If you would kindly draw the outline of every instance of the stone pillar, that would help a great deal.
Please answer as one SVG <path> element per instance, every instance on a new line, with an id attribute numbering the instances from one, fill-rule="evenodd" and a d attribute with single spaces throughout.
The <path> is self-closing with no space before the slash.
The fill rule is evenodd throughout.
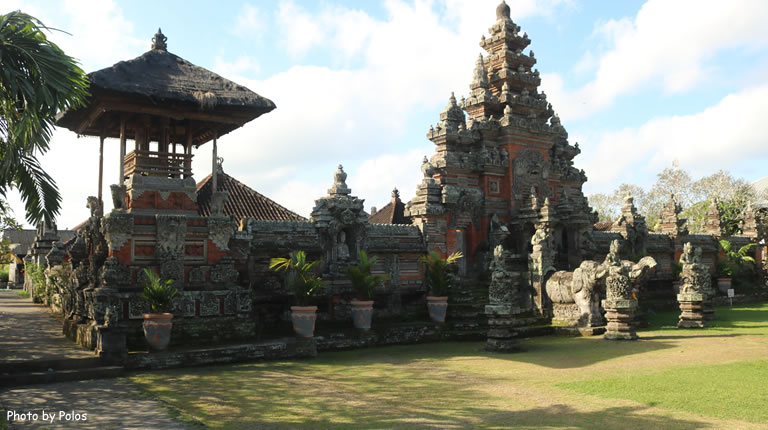
<path id="1" fill-rule="evenodd" d="M 520 309 L 509 305 L 485 305 L 485 313 L 488 317 L 489 327 L 485 350 L 495 352 L 517 352 L 521 350 L 518 338 L 519 334 L 516 328 L 522 323 L 515 317 L 520 314 Z"/>
<path id="2" fill-rule="evenodd" d="M 606 311 L 605 319 L 607 320 L 606 331 L 603 338 L 611 340 L 635 340 L 638 338 L 634 326 L 633 321 L 638 305 L 637 300 L 602 300 L 602 306 Z"/>
<path id="3" fill-rule="evenodd" d="M 95 327 L 96 333 L 96 346 L 95 351 L 105 364 L 122 365 L 125 363 L 127 356 L 126 334 L 115 328 L 101 325 Z"/>
<path id="4" fill-rule="evenodd" d="M 677 295 L 677 299 L 679 303 L 681 312 L 677 328 L 701 328 L 706 327 L 703 302 L 705 301 L 705 295 L 698 293 L 682 293 Z"/>

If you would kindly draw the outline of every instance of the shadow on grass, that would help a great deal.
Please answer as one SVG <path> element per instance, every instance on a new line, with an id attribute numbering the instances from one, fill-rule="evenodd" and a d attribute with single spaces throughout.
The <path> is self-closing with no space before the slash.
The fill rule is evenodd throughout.
<path id="1" fill-rule="evenodd" d="M 312 369 L 281 366 L 271 367 L 263 372 L 233 372 L 197 376 L 167 374 L 162 379 L 165 385 L 162 389 L 145 381 L 139 381 L 147 390 L 179 410 L 180 414 L 190 416 L 213 428 L 427 428 L 461 429 L 466 428 L 538 428 L 542 427 L 591 429 L 598 428 L 642 429 L 651 428 L 695 429 L 708 427 L 700 422 L 682 420 L 647 412 L 646 406 L 612 407 L 586 412 L 561 404 L 518 410 L 514 410 L 520 403 L 514 392 L 491 395 L 479 389 L 477 379 L 469 383 L 459 375 L 422 373 L 384 366 L 380 368 L 336 368 L 321 366 Z"/>

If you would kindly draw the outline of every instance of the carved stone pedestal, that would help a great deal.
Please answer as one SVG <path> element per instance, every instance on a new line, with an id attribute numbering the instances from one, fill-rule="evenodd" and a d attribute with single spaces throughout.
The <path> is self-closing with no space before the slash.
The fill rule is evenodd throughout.
<path id="1" fill-rule="evenodd" d="M 104 362 L 109 364 L 122 365 L 125 363 L 127 356 L 126 334 L 115 328 L 103 326 L 95 326 L 97 342 L 95 351 L 102 360 Z"/>
<path id="2" fill-rule="evenodd" d="M 614 340 L 636 340 L 638 337 L 635 331 L 633 321 L 638 304 L 636 300 L 603 300 L 602 305 L 606 312 L 605 317 L 607 321 L 605 339 Z"/>
<path id="3" fill-rule="evenodd" d="M 519 308 L 508 305 L 485 305 L 485 312 L 489 319 L 489 330 L 485 350 L 495 352 L 517 352 L 521 350 L 518 338 L 519 334 L 517 328 L 521 323 L 517 317 L 521 312 Z"/>
<path id="4" fill-rule="evenodd" d="M 677 295 L 677 299 L 679 303 L 681 312 L 677 328 L 702 328 L 706 326 L 705 319 L 704 309 L 703 305 L 705 297 L 702 293 L 682 293 Z"/>

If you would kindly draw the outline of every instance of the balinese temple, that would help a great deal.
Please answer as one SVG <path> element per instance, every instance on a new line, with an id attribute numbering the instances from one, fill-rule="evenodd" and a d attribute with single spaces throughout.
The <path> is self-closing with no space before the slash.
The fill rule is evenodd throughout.
<path id="1" fill-rule="evenodd" d="M 579 248 L 581 234 L 591 230 L 595 220 L 580 187 L 587 180 L 584 172 L 573 167 L 573 158 L 580 153 L 578 145 L 569 145 L 565 130 L 544 93 L 538 91 L 540 80 L 533 51 L 523 52 L 530 43 L 528 36 L 510 18 L 510 7 L 503 2 L 496 10 L 496 22 L 489 30 L 490 36 L 483 35 L 480 44 L 487 54 L 478 56 L 467 95 L 459 100 L 451 93 L 448 106 L 440 113 L 440 123 L 430 127 L 426 137 L 436 144 L 436 153 L 421 165 L 425 177 L 417 192 L 417 196 L 408 203 L 406 214 L 414 218 L 415 224 L 424 224 L 429 243 L 443 243 L 443 251 L 461 249 L 472 258 L 478 249 L 492 239 L 490 219 L 494 216 L 511 227 L 510 246 L 523 254 L 536 225 L 546 221 L 554 231 L 562 264 L 568 266 L 567 251 Z"/>
<path id="2" fill-rule="evenodd" d="M 573 158 L 581 152 L 578 146 L 569 144 L 567 134 L 545 93 L 538 89 L 541 81 L 534 52 L 526 49 L 531 41 L 511 19 L 509 6 L 503 2 L 496 9 L 496 21 L 479 43 L 485 54 L 478 55 L 467 96 L 458 98 L 451 93 L 448 105 L 440 114 L 440 122 L 429 127 L 427 138 L 435 144 L 436 153 L 422 164 L 423 180 L 405 211 L 422 230 L 430 247 L 445 252 L 461 250 L 468 258 L 462 270 L 485 270 L 492 249 L 502 241 L 513 254 L 525 256 L 530 251 L 530 240 L 537 226 L 544 226 L 553 233 L 557 249 L 556 264 L 558 269 L 574 268 L 583 258 L 577 250 L 582 248 L 597 220 L 582 192 L 582 185 L 587 179 L 583 171 L 574 167 Z"/>
<path id="3" fill-rule="evenodd" d="M 243 262 L 235 259 L 230 244 L 237 228 L 236 216 L 251 215 L 243 212 L 261 210 L 263 215 L 287 219 L 302 219 L 220 171 L 217 154 L 218 140 L 230 132 L 274 109 L 275 103 L 246 88 L 168 52 L 165 37 L 159 29 L 152 41 L 151 50 L 138 57 L 89 74 L 90 96 L 87 106 L 62 113 L 57 124 L 81 135 L 100 138 L 102 154 L 105 139 L 119 139 L 119 174 L 111 188 L 114 210 L 104 215 L 101 191 L 103 155 L 100 159 L 98 197 L 90 198 L 91 217 L 68 252 L 77 281 L 74 301 L 88 309 L 75 309 L 64 330 L 84 345 L 94 347 L 98 337 L 89 321 L 104 321 L 107 308 L 117 314 L 123 332 L 136 333 L 148 305 L 139 297 L 146 266 L 155 270 L 165 279 L 173 279 L 182 292 L 177 317 L 190 319 L 173 330 L 184 338 L 228 337 L 218 331 L 241 335 L 252 330 L 250 291 L 240 283 L 238 270 Z M 197 185 L 192 172 L 192 157 L 206 145 L 213 157 L 209 176 Z M 196 317 L 211 317 L 196 322 Z"/>

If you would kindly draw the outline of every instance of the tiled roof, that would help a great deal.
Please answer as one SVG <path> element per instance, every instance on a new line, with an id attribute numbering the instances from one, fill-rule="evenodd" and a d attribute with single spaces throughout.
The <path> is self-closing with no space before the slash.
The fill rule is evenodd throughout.
<path id="1" fill-rule="evenodd" d="M 374 214 L 369 216 L 369 223 L 376 224 L 412 224 L 411 218 L 404 215 L 405 204 L 400 199 L 396 188 L 393 192 L 393 197 L 391 201 Z"/>
<path id="2" fill-rule="evenodd" d="M 258 220 L 290 220 L 305 221 L 305 218 L 289 210 L 233 178 L 225 173 L 220 172 L 217 176 L 217 187 L 219 191 L 225 191 L 229 193 L 228 199 L 224 206 L 223 214 L 232 216 L 240 220 L 248 217 Z M 210 216 L 210 203 L 212 191 L 212 175 L 210 174 L 197 184 L 197 188 L 199 212 L 200 216 Z"/>
<path id="3" fill-rule="evenodd" d="M 613 225 L 613 221 L 610 221 L 606 222 L 598 222 L 594 224 L 594 229 L 600 231 L 610 231 Z"/>

